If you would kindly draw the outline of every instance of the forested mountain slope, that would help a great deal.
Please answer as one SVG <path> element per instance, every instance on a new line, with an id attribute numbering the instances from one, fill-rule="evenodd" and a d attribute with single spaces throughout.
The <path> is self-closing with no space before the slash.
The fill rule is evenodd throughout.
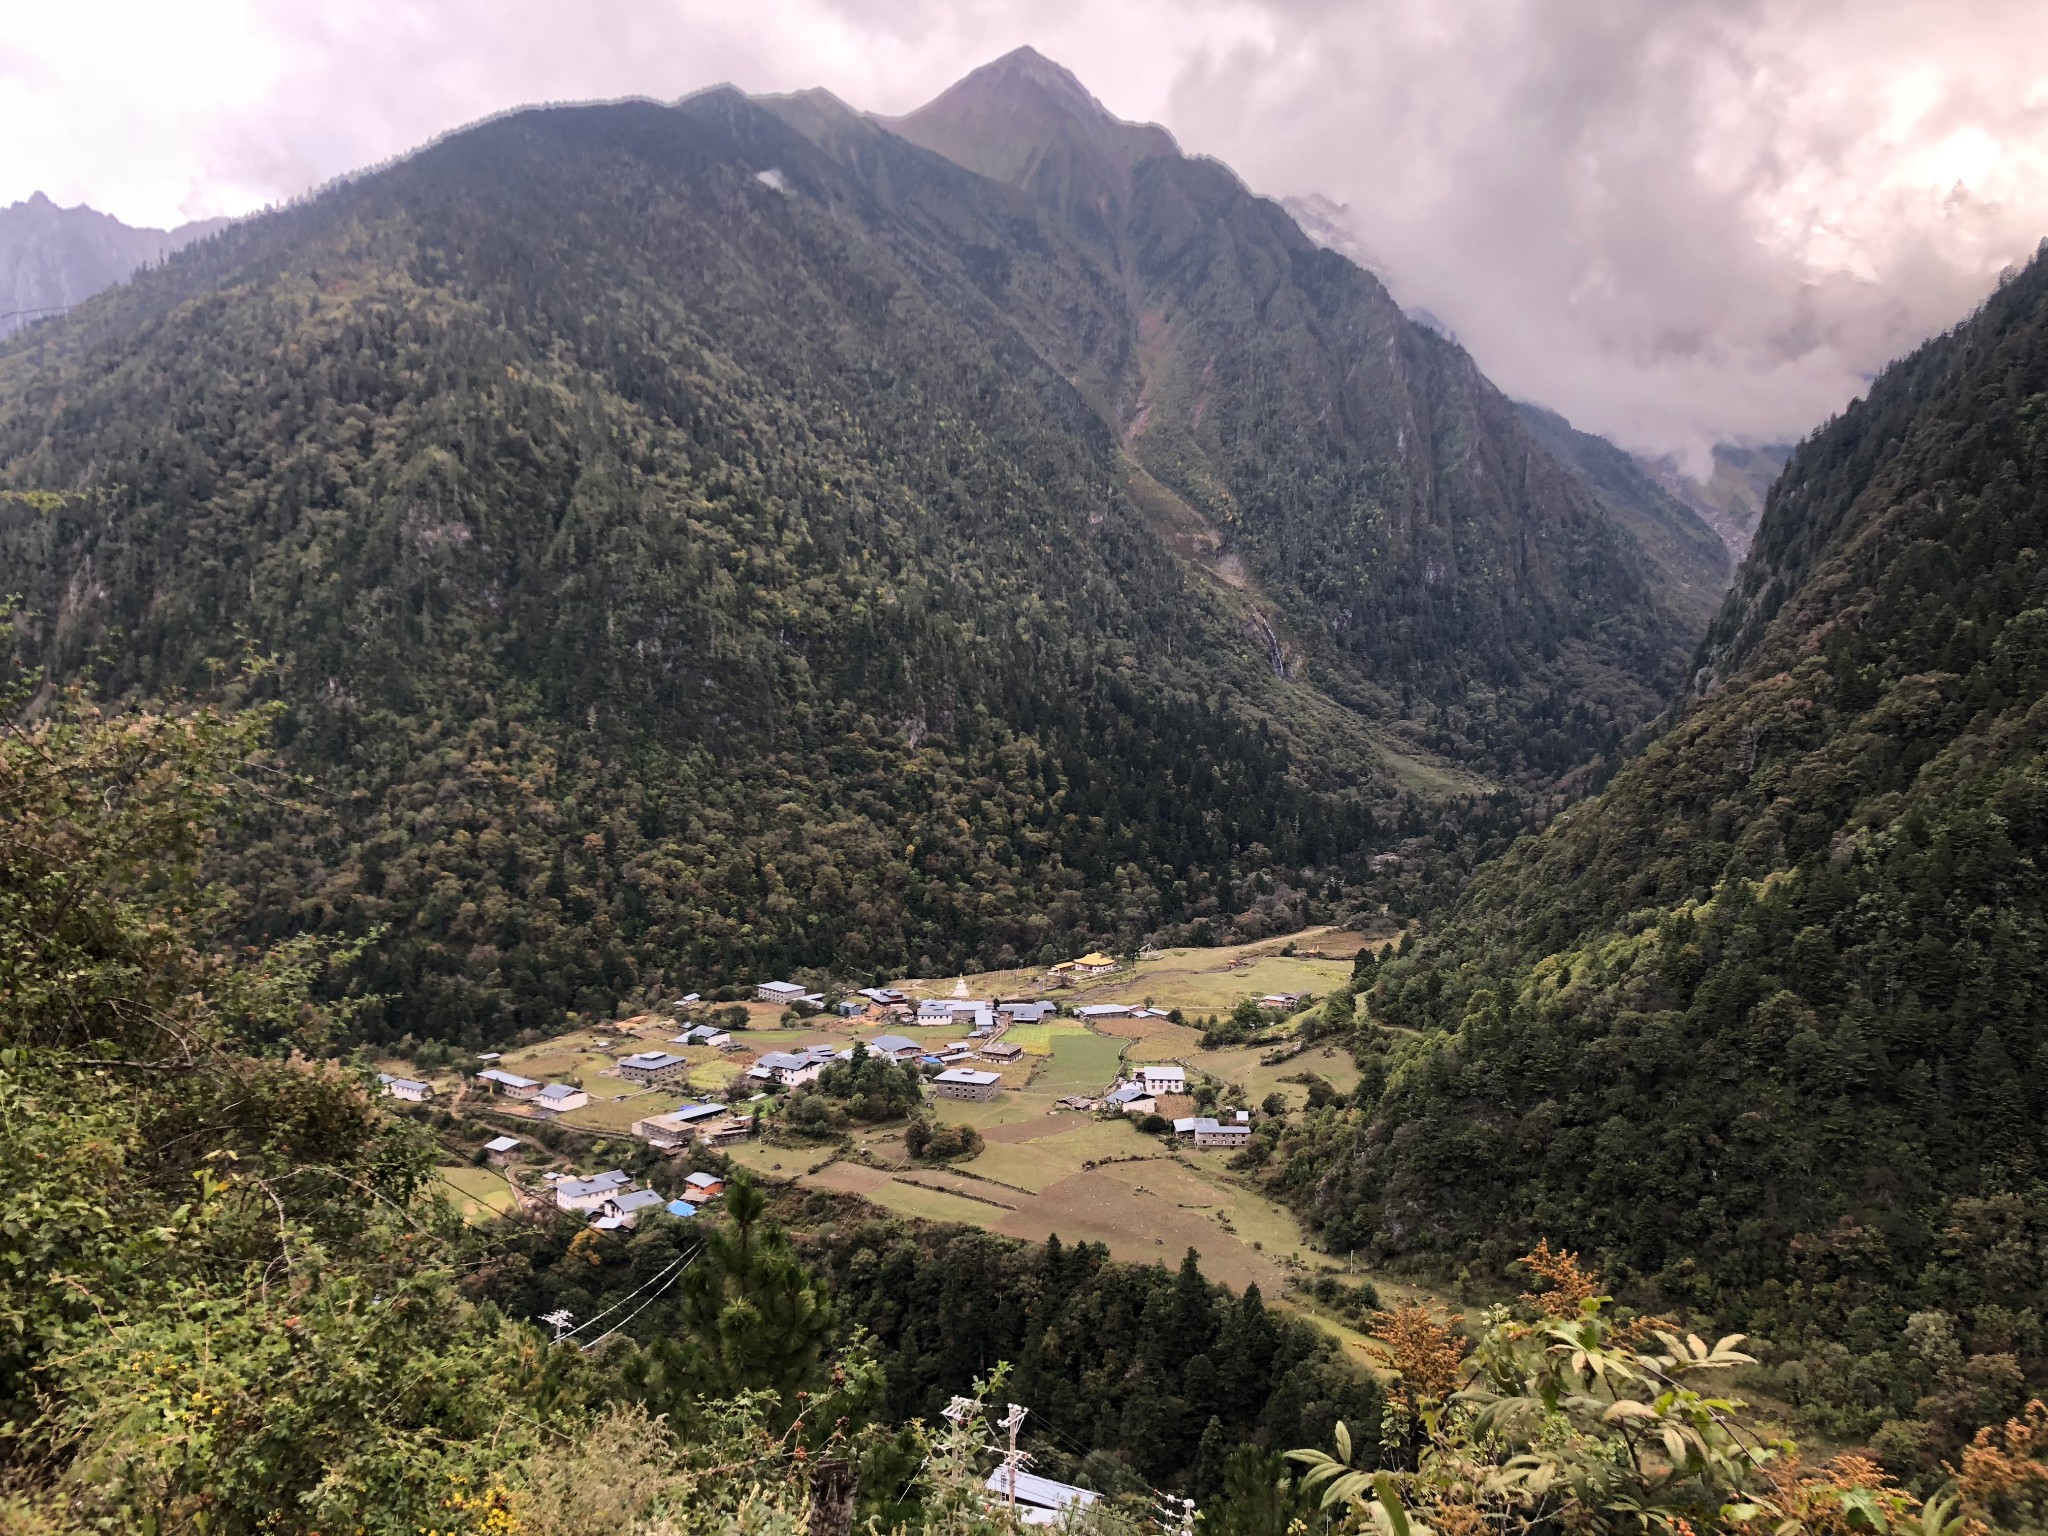
<path id="1" fill-rule="evenodd" d="M 834 963 L 852 969 L 990 962 L 1239 908 L 1239 882 L 1337 866 L 1374 842 L 1361 749 L 1335 762 L 1293 752 L 1243 700 L 1271 677 L 1261 647 L 1193 599 L 1181 566 L 1119 494 L 1108 434 L 963 281 L 923 269 L 846 213 L 860 192 L 770 115 L 725 92 L 677 110 L 637 105 L 530 113 L 483 127 L 302 207 L 239 228 L 0 361 L 0 458 L 8 486 L 57 494 L 7 508 L 0 569 L 35 617 L 37 655 L 63 675 L 101 645 L 110 689 L 198 687 L 246 641 L 282 660 L 280 742 L 335 817 L 287 815 L 251 827 L 237 875 L 266 925 L 388 929 L 358 979 L 411 1028 L 468 1038 L 548 1024 L 653 982 Z"/>
<path id="2" fill-rule="evenodd" d="M 2037 259 L 1968 322 L 1897 365 L 1795 455 L 1701 656 L 1695 700 L 1611 785 L 1479 875 L 1442 932 L 1412 957 L 1382 966 L 1371 1003 L 1380 1019 L 1428 1032 L 1382 1059 L 1364 1103 L 1298 1146 L 1282 1176 L 1340 1244 L 1501 1262 L 1530 1233 L 1595 1250 L 1649 1298 L 1741 1320 L 1776 1346 L 1789 1392 L 1830 1403 L 1857 1434 L 1895 1416 L 1924 1421 L 1891 1437 L 1900 1459 L 1953 1451 L 1958 1428 L 2016 1408 L 2023 1378 L 2045 1370 L 2039 1319 L 2048 1308 L 2048 889 L 2048 259 Z M 1806 1341 L 1827 1333 L 1848 1347 L 1801 1360 Z"/>
<path id="3" fill-rule="evenodd" d="M 1219 162 L 1182 155 L 1163 129 L 1113 119 L 1068 72 L 1026 48 L 979 70 L 889 130 L 979 173 L 974 182 L 945 182 L 906 156 L 842 126 L 812 129 L 894 201 L 915 206 L 1001 308 L 1115 428 L 1138 470 L 1134 492 L 1183 548 L 1263 603 L 1291 661 L 1336 698 L 1488 773 L 1539 779 L 1568 770 L 1654 712 L 1704 614 L 1673 595 L 1671 579 L 1603 500 L 1534 441 L 1516 412 L 1456 345 L 1408 320 L 1374 277 L 1309 240 L 1279 205 L 1253 195 Z M 831 124 L 830 103 L 811 102 L 812 121 Z M 1000 202 L 984 178 L 1019 194 Z"/>
<path id="4" fill-rule="evenodd" d="M 1691 507 L 1664 486 L 1640 460 L 1601 437 L 1575 429 L 1562 415 L 1523 401 L 1517 408 L 1534 435 L 1559 462 L 1579 472 L 1606 501 L 1615 519 L 1629 530 L 1662 572 L 1667 600 L 1702 632 L 1719 607 L 1732 577 L 1733 561 L 1720 535 Z"/>
<path id="5" fill-rule="evenodd" d="M 305 780 L 246 821 L 222 871 L 246 896 L 258 932 L 376 935 L 347 984 L 375 998 L 362 1027 L 482 1043 L 683 985 L 816 968 L 856 976 L 1051 960 L 1093 943 L 1269 931 L 1366 901 L 1423 899 L 1519 822 L 1523 801 L 1648 717 L 1678 676 L 1684 630 L 1650 583 L 1651 565 L 1452 347 L 1406 326 L 1374 284 L 1210 164 L 1157 154 L 1130 167 L 1134 211 L 1114 238 L 815 97 L 762 105 L 723 88 L 670 107 L 639 103 L 528 112 L 481 126 L 299 206 L 247 222 L 0 352 L 0 591 L 20 594 L 23 658 L 135 697 L 207 687 L 250 648 L 279 662 L 253 688 L 278 702 L 279 767 Z M 1195 352 L 1129 326 L 1124 254 L 1142 236 L 1153 309 L 1185 290 Z M 1373 852 L 1429 833 L 1428 857 L 1375 876 Z M 1345 373 L 1426 387 L 1346 393 Z"/>

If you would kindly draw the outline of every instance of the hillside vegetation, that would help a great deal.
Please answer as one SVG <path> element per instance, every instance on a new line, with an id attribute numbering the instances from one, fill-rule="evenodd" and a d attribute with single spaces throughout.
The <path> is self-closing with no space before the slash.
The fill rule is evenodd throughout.
<path id="1" fill-rule="evenodd" d="M 1309 1326 L 1207 1284 L 1190 1254 L 1178 1273 L 1112 1265 L 1091 1245 L 1028 1250 L 979 1235 L 859 1221 L 796 1241 L 743 1177 L 712 1211 L 682 1222 L 655 1211 L 617 1234 L 549 1210 L 482 1225 L 434 1195 L 435 1116 L 398 1117 L 371 1099 L 368 1071 L 317 1058 L 340 1018 L 311 1001 L 307 983 L 341 954 L 307 941 L 258 949 L 221 940 L 233 913 L 202 877 L 206 851 L 239 800 L 258 795 L 265 710 L 105 714 L 68 689 L 45 696 L 37 721 L 0 733 L 0 1203 L 11 1244 L 0 1260 L 0 1398 L 8 1413 L 0 1520 L 23 1536 L 86 1530 L 232 1536 L 348 1529 L 369 1536 L 535 1536 L 573 1532 L 819 1536 L 856 1529 L 948 1536 L 1013 1536 L 1019 1525 L 985 1491 L 998 1444 L 992 1408 L 1019 1390 L 1041 1409 L 1023 1444 L 1100 1496 L 1071 1528 L 1088 1536 L 1132 1536 L 1151 1527 L 1163 1484 L 1199 1497 L 1208 1529 L 1245 1536 L 1307 1526 L 1365 1528 L 1372 1499 L 1451 1518 L 1518 1436 L 1439 1434 L 1434 1401 L 1459 1350 L 1439 1326 L 1389 1328 L 1424 1347 L 1392 1403 Z M 1542 1436 L 1543 1489 L 1489 1485 L 1486 1503 L 1504 1520 L 1566 1516 L 1588 1531 L 1634 1531 L 1645 1505 L 1709 1531 L 1737 1495 L 1769 1507 L 1851 1486 L 1903 1536 L 1943 1536 L 1949 1527 L 1867 1476 L 1798 1478 L 1739 1451 L 1725 1414 L 1710 1419 L 1685 1395 L 1670 1407 L 1637 1403 L 1642 1432 L 1694 1435 L 1706 1459 L 1681 1479 L 1625 1472 L 1612 1420 L 1551 1427 Z M 1565 1357 L 1530 1323 L 1493 1323 L 1470 1368 L 1502 1410 L 1531 1408 L 1558 1389 Z M 1324 1518 L 1280 1450 L 1312 1433 L 1388 1481 L 1342 1486 Z M 1635 1365 L 1589 1317 L 1574 1345 Z M 967 1408 L 943 1429 L 895 1416 L 943 1403 Z M 2014 1484 L 1985 1477 L 1973 1513 L 2012 1502 Z M 528 1308 L 574 1305 L 550 1338 Z M 1378 1420 L 1378 1446 L 1349 1438 Z"/>
<path id="2" fill-rule="evenodd" d="M 1278 204 L 1254 196 L 1219 162 L 1181 154 L 1162 128 L 1118 122 L 1066 71 L 1026 47 L 977 71 L 889 129 L 980 174 L 946 181 L 883 133 L 856 134 L 816 104 L 817 132 L 873 185 L 926 217 L 997 305 L 1114 428 L 1180 545 L 1266 603 L 1286 662 L 1396 735 L 1506 778 L 1545 781 L 1612 747 L 1676 690 L 1686 649 L 1706 614 L 1667 567 L 1645 551 L 1641 528 L 1543 448 L 1461 348 L 1408 319 L 1374 276 L 1312 242 Z M 1667 509 L 1700 542 L 1713 537 L 1687 510 Z"/>
<path id="3" fill-rule="evenodd" d="M 309 931 L 370 941 L 326 986 L 365 1003 L 355 1028 L 484 1045 L 678 987 L 810 969 L 856 978 L 1042 962 L 1100 942 L 1254 936 L 1380 901 L 1427 906 L 1524 821 L 1529 796 L 1614 744 L 1675 686 L 1684 641 L 1626 537 L 1534 445 L 1461 353 L 1405 329 L 1376 286 L 1211 166 L 1168 155 L 1132 168 L 1158 202 L 1116 237 L 1156 231 L 1150 270 L 1188 274 L 1187 315 L 1221 382 L 1145 417 L 1210 469 L 1124 430 L 1052 345 L 1056 312 L 1090 335 L 1106 258 L 1020 194 L 842 112 L 873 153 L 725 89 L 668 108 L 642 103 L 530 112 L 481 126 L 298 206 L 241 224 L 0 353 L 0 590 L 20 594 L 19 639 L 54 679 L 90 676 L 111 697 L 203 687 L 251 650 L 276 660 L 257 691 L 278 703 L 274 797 L 251 807 L 218 857 L 258 939 Z M 1243 268 L 1167 239 L 1177 187 L 1208 200 L 1192 227 L 1242 227 Z M 1367 366 L 1346 394 L 1334 380 L 1390 343 L 1412 391 Z M 1246 286 L 1259 271 L 1281 285 L 1259 316 Z"/>
<path id="4" fill-rule="evenodd" d="M 1597 1251 L 1638 1296 L 1741 1321 L 1769 1342 L 1782 1391 L 1916 1470 L 1952 1454 L 1970 1426 L 2015 1410 L 2048 1370 L 2040 1322 L 2048 1304 L 2048 1008 L 2040 980 L 2048 954 L 2048 560 L 2048 260 L 2037 260 L 1963 325 L 1904 361 L 1796 454 L 1701 656 L 1696 698 L 1606 789 L 1482 872 L 1434 940 L 1371 974 L 1375 1015 L 1426 1034 L 1374 1049 L 1371 1092 L 1300 1145 L 1279 1176 L 1337 1244 L 1498 1270 L 1538 1232 Z"/>

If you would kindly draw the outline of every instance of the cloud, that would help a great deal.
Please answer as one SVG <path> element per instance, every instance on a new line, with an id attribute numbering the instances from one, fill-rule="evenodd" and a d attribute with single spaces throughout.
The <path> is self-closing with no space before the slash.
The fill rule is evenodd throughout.
<path id="1" fill-rule="evenodd" d="M 534 101 L 646 95 L 666 100 L 723 79 L 760 92 L 819 84 L 878 112 L 906 111 L 978 63 L 1027 40 L 1071 67 L 1115 112 L 1165 122 L 1189 149 L 1222 157 L 1262 192 L 1326 194 L 1340 202 L 1400 299 L 1441 315 L 1501 385 L 1638 449 L 1699 455 L 1713 441 L 1795 437 L 1846 403 L 1883 362 L 1960 317 L 2048 230 L 2048 89 L 2033 66 L 2048 48 L 2048 12 L 2034 0 L 1459 0 L 1134 0 L 1111 7 L 1083 0 L 638 0 L 191 0 L 172 8 L 104 1 L 32 8 L 0 43 L 0 201 L 39 189 L 150 224 L 262 206 L 496 110 Z"/>
<path id="2" fill-rule="evenodd" d="M 1174 86 L 1166 115 L 1187 144 L 1221 151 L 1257 187 L 1337 198 L 1400 298 L 1443 316 L 1498 383 L 1640 450 L 1686 453 L 1697 465 L 1713 440 L 1764 441 L 1797 436 L 1843 406 L 1881 365 L 1962 316 L 2048 231 L 2048 94 L 2036 65 L 2048 43 L 2048 12 L 2036 4 L 1907 0 L 1782 4 L 1761 0 L 1470 0 L 1455 6 L 1397 0 L 1362 7 L 1274 1 L 1266 38 L 1191 62 Z"/>

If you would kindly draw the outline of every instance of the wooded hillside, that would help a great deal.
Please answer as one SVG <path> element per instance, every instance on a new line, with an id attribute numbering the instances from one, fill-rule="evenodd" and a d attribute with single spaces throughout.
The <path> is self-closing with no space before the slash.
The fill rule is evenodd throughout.
<path id="1" fill-rule="evenodd" d="M 1968 322 L 1896 366 L 1796 455 L 1701 657 L 1697 697 L 1608 788 L 1480 874 L 1438 937 L 1373 977 L 1373 1012 L 1426 1034 L 1376 1057 L 1373 1094 L 1299 1146 L 1282 1176 L 1337 1244 L 1502 1267 L 1529 1233 L 1586 1246 L 1644 1298 L 1734 1318 L 1774 1344 L 1789 1396 L 1818 1400 L 1856 1435 L 1898 1418 L 1894 1449 L 1904 1459 L 1952 1453 L 1959 1427 L 2018 1408 L 2024 1381 L 2048 1370 L 2038 1319 L 2048 1307 L 2048 998 L 2039 982 L 2048 953 L 2048 736 L 2048 261 L 2036 260 Z"/>
<path id="2" fill-rule="evenodd" d="M 113 696 L 201 687 L 250 648 L 279 662 L 257 690 L 279 701 L 277 796 L 248 817 L 221 857 L 263 937 L 306 931 L 376 937 L 344 981 L 372 1038 L 411 1032 L 477 1046 L 689 985 L 814 968 L 856 978 L 1053 959 L 1098 942 L 1275 931 L 1370 900 L 1426 905 L 1521 822 L 1528 788 L 1586 760 L 1655 707 L 1680 639 L 1599 520 L 1589 501 L 1558 526 L 1596 562 L 1501 573 L 1481 612 L 1421 554 L 1330 543 L 1332 523 L 1284 558 L 1285 497 L 1245 495 L 1232 534 L 1269 588 L 1248 596 L 1178 544 L 1115 433 L 917 200 L 891 199 L 757 102 L 719 90 L 670 108 L 641 103 L 528 112 L 479 127 L 290 209 L 243 223 L 0 355 L 0 589 L 20 593 L 25 652 L 59 678 L 90 674 Z M 1390 423 L 1334 444 L 1282 441 L 1315 399 L 1245 315 L 1211 340 L 1231 378 L 1212 415 L 1277 411 L 1231 459 L 1282 479 L 1350 465 L 1302 504 L 1360 526 L 1411 515 L 1370 489 Z M 1335 614 L 1306 585 L 1356 568 L 1395 606 L 1357 632 L 1352 668 L 1299 665 L 1293 612 Z M 869 127 L 930 186 L 983 219 L 1014 217 L 1019 194 Z M 1334 295 L 1371 282 L 1295 238 L 1285 257 Z M 1040 310 L 1092 280 L 1079 269 L 1041 273 Z M 1428 833 L 1401 870 L 1371 870 L 1372 853 Z M 1436 542 L 1476 526 L 1447 490 Z M 1520 438 L 1516 475 L 1560 475 Z M 1432 744 L 1476 764 L 1482 778 L 1431 765 Z M 1591 617 L 1563 601 L 1569 587 L 1608 603 Z M 1515 793 L 1482 794 L 1487 775 L 1523 780 Z"/>

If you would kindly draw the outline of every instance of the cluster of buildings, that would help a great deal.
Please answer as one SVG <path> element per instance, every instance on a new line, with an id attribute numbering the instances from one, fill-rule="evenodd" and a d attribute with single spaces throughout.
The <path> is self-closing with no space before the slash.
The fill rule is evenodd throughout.
<path id="1" fill-rule="evenodd" d="M 1158 1114 L 1161 1097 L 1187 1093 L 1186 1068 L 1173 1064 L 1145 1064 L 1134 1067 L 1130 1076 L 1113 1087 L 1099 1102 L 1100 1109 L 1127 1115 Z M 1208 1116 L 1178 1116 L 1171 1121 L 1175 1136 L 1188 1136 L 1196 1148 L 1237 1149 L 1249 1143 L 1252 1129 L 1250 1111 L 1237 1110 L 1226 1120 Z"/>
<path id="2" fill-rule="evenodd" d="M 1122 1113 L 1140 1115 L 1157 1112 L 1157 1099 L 1163 1095 L 1184 1094 L 1187 1090 L 1186 1069 L 1176 1064 L 1149 1063 L 1134 1066 L 1129 1077 L 1116 1084 L 1101 1100 L 1102 1107 Z"/>
<path id="3" fill-rule="evenodd" d="M 578 1085 L 566 1083 L 545 1083 L 495 1066 L 478 1072 L 475 1080 L 504 1099 L 527 1104 L 537 1114 L 549 1118 L 589 1104 L 589 1094 Z"/>
<path id="4" fill-rule="evenodd" d="M 645 1213 L 658 1209 L 681 1218 L 694 1217 L 705 1203 L 722 1195 L 725 1183 L 718 1175 L 700 1172 L 685 1177 L 686 1198 L 669 1201 L 652 1188 L 636 1188 L 624 1170 L 615 1169 L 583 1178 L 546 1174 L 558 1211 L 588 1213 L 591 1227 L 605 1232 L 633 1228 Z"/>

